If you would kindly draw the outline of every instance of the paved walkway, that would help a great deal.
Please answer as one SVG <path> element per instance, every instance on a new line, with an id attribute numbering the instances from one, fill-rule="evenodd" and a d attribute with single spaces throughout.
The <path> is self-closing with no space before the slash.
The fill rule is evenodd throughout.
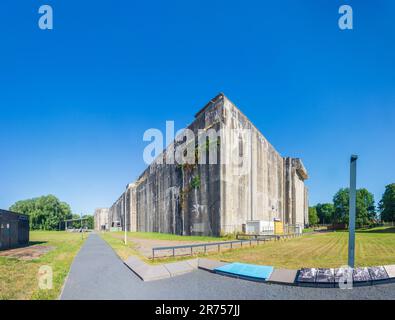
<path id="1" fill-rule="evenodd" d="M 361 287 L 350 290 L 343 290 L 331 288 L 310 288 L 285 286 L 259 283 L 226 277 L 200 270 L 179 276 L 151 282 L 144 282 L 126 267 L 113 250 L 97 234 L 91 234 L 74 260 L 60 299 L 148 299 L 218 299 L 222 300 L 241 299 L 379 299 L 395 299 L 395 284 L 386 284 L 369 287 Z"/>

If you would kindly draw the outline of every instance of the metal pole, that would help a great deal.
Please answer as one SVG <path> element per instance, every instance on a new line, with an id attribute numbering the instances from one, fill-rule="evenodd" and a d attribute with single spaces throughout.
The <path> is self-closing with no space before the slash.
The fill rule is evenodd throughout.
<path id="1" fill-rule="evenodd" d="M 124 233 L 124 243 L 126 246 L 127 242 L 127 234 L 126 219 L 126 193 L 125 191 L 124 202 L 124 230 L 125 228 Z"/>
<path id="2" fill-rule="evenodd" d="M 349 267 L 354 268 L 355 262 L 355 228 L 356 206 L 356 167 L 358 156 L 356 155 L 352 155 L 350 161 L 350 178 L 349 201 L 349 234 L 348 263 Z"/>

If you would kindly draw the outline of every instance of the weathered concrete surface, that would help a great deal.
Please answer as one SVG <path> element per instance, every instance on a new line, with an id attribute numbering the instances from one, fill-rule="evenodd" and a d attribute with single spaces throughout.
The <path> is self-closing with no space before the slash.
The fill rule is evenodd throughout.
<path id="1" fill-rule="evenodd" d="M 162 265 L 167 269 L 171 276 L 175 276 L 190 272 L 195 270 L 198 267 L 194 267 L 191 263 L 190 265 L 187 261 L 181 261 L 177 262 L 169 263 Z"/>
<path id="2" fill-rule="evenodd" d="M 308 178 L 307 173 L 300 159 L 286 157 L 288 158 L 284 158 L 285 176 L 285 200 L 286 206 L 285 210 L 286 214 L 283 221 L 288 224 L 296 225 L 297 224 L 302 225 L 308 223 L 308 202 L 307 189 L 304 184 L 304 180 Z"/>
<path id="3" fill-rule="evenodd" d="M 212 272 L 217 268 L 225 265 L 229 263 L 227 263 L 215 260 L 202 258 L 199 258 L 198 261 L 198 268 L 201 269 Z"/>
<path id="4" fill-rule="evenodd" d="M 107 208 L 99 208 L 95 210 L 94 217 L 94 229 L 98 231 L 103 230 L 108 230 L 109 228 L 109 209 Z"/>
<path id="5" fill-rule="evenodd" d="M 157 280 L 164 279 L 168 278 L 172 276 L 170 272 L 166 269 L 164 265 L 156 265 L 154 266 L 146 266 L 136 267 L 132 270 L 144 281 L 152 281 Z"/>
<path id="6" fill-rule="evenodd" d="M 183 140 L 176 139 L 142 174 L 133 184 L 128 185 L 127 189 L 109 210 L 109 225 L 113 227 L 119 225 L 133 231 L 158 232 L 186 235 L 215 235 L 243 231 L 248 220 L 262 220 L 268 222 L 278 219 L 287 224 L 303 226 L 307 221 L 308 198 L 304 181 L 307 177 L 307 172 L 299 158 L 283 158 L 237 107 L 221 93 L 197 113 L 194 122 L 187 127 L 194 132 L 196 137 L 193 158 L 207 160 L 198 164 L 165 164 L 167 160 L 177 158 L 177 148 L 184 144 Z M 209 159 L 217 159 L 216 164 L 207 164 Z M 198 132 L 203 129 L 203 133 L 199 137 Z M 198 146 L 198 141 L 205 142 Z"/>
<path id="7" fill-rule="evenodd" d="M 283 269 L 278 269 L 276 267 L 270 276 L 267 280 L 267 282 L 280 284 L 289 285 L 295 285 L 295 281 L 297 274 L 297 270 Z"/>
<path id="8" fill-rule="evenodd" d="M 301 160 L 289 158 L 283 158 L 237 107 L 232 104 L 228 99 L 224 97 L 223 108 L 225 113 L 221 146 L 221 156 L 222 163 L 226 163 L 221 166 L 221 230 L 226 233 L 242 231 L 242 225 L 249 220 L 261 220 L 271 222 L 275 219 L 279 219 L 285 223 L 304 225 L 305 202 L 303 180 L 295 178 L 298 164 L 302 168 Z M 232 160 L 238 157 L 242 160 L 238 166 Z M 289 191 L 285 190 L 289 185 Z M 303 197 L 299 196 L 302 191 Z"/>
<path id="9" fill-rule="evenodd" d="M 149 281 L 163 279 L 180 275 L 186 273 L 191 272 L 197 269 L 197 259 L 193 259 L 189 260 L 170 263 L 159 265 L 151 265 L 147 264 L 138 258 L 136 257 L 129 257 L 124 263 L 137 275 L 144 281 Z"/>
<path id="10" fill-rule="evenodd" d="M 384 267 L 387 273 L 390 278 L 395 278 L 395 265 L 385 265 Z"/>
<path id="11" fill-rule="evenodd" d="M 124 261 L 124 262 L 128 267 L 132 269 L 137 267 L 146 266 L 146 263 L 144 262 L 140 259 L 134 256 L 130 256 L 129 258 Z"/>

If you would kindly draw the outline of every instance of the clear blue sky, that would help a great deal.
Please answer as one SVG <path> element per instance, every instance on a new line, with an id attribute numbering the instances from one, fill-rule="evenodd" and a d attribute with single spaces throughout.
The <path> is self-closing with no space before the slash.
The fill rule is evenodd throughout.
<path id="1" fill-rule="evenodd" d="M 123 191 L 127 183 L 131 182 L 146 168 L 141 155 L 146 144 L 141 138 L 147 128 L 165 129 L 165 120 L 174 120 L 178 129 L 190 123 L 196 111 L 219 92 L 224 92 L 253 122 L 283 156 L 301 157 L 309 173 L 310 204 L 330 201 L 337 189 L 348 185 L 349 157 L 353 152 L 360 156 L 358 167 L 358 187 L 365 187 L 374 193 L 376 201 L 380 199 L 386 185 L 395 181 L 395 2 L 391 0 L 363 1 L 329 0 L 289 1 L 145 1 L 7 0 L 1 2 L 0 19 L 0 208 L 7 208 L 15 201 L 51 193 L 70 204 L 74 212 L 92 213 L 95 207 L 109 207 Z M 338 7 L 343 4 L 351 4 L 354 11 L 354 31 L 341 31 L 338 27 Z M 52 4 L 54 12 L 54 30 L 44 32 L 38 28 L 38 6 Z"/>

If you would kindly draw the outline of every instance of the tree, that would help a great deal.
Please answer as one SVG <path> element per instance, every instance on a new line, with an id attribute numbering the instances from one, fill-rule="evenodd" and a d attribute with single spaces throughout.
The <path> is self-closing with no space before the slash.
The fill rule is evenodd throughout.
<path id="1" fill-rule="evenodd" d="M 318 203 L 316 206 L 317 213 L 319 220 L 320 223 L 323 224 L 329 224 L 333 223 L 334 218 L 334 214 L 335 210 L 334 205 L 331 203 L 322 203 L 324 204 Z"/>
<path id="2" fill-rule="evenodd" d="M 317 213 L 316 207 L 309 207 L 309 212 L 308 210 L 309 218 L 308 216 L 309 220 L 309 225 L 316 225 L 318 223 L 319 219 Z"/>
<path id="3" fill-rule="evenodd" d="M 341 188 L 335 195 L 333 199 L 334 209 L 333 223 L 348 223 L 349 205 L 349 189 L 347 188 Z"/>
<path id="4" fill-rule="evenodd" d="M 82 226 L 83 228 L 87 227 L 89 229 L 94 229 L 94 217 L 91 215 L 85 215 L 73 214 L 71 218 L 77 221 L 69 222 L 68 224 L 68 228 L 73 228 L 77 229 L 81 228 L 81 216 L 83 220 L 82 222 Z"/>
<path id="5" fill-rule="evenodd" d="M 359 226 L 367 225 L 373 222 L 376 218 L 376 214 L 374 202 L 374 196 L 366 189 L 362 188 L 357 190 L 356 195 L 356 225 Z M 349 220 L 349 188 L 341 188 L 335 195 L 333 199 L 334 207 L 334 223 L 341 223 L 348 224 Z"/>
<path id="6" fill-rule="evenodd" d="M 81 228 L 81 215 L 77 214 L 73 214 L 72 217 L 73 221 L 74 220 L 76 221 L 68 222 L 68 227 L 69 229 L 72 228 L 78 229 Z"/>
<path id="7" fill-rule="evenodd" d="M 367 225 L 373 223 L 376 219 L 376 212 L 375 207 L 374 198 L 373 194 L 368 191 L 368 190 L 364 188 L 357 190 L 356 205 L 356 226 L 362 226 Z"/>
<path id="8" fill-rule="evenodd" d="M 85 225 L 86 225 L 88 229 L 94 229 L 94 216 L 92 215 L 84 215 L 83 217 L 88 219 L 85 221 Z"/>
<path id="9" fill-rule="evenodd" d="M 390 184 L 385 187 L 385 191 L 379 203 L 379 208 L 382 222 L 383 221 L 395 221 L 395 183 L 391 183 L 393 184 Z"/>
<path id="10" fill-rule="evenodd" d="M 26 200 L 22 200 L 17 202 L 10 207 L 9 210 L 12 211 L 29 215 L 30 223 L 30 230 L 58 230 L 60 222 L 66 219 L 70 219 L 72 215 L 70 207 L 67 203 L 61 201 L 56 197 L 52 195 L 48 195 Z"/>

